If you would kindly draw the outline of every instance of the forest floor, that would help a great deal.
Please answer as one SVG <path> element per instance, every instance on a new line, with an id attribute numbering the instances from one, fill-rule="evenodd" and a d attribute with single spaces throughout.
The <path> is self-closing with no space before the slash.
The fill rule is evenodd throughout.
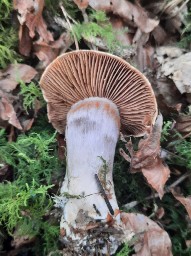
<path id="1" fill-rule="evenodd" d="M 109 0 L 73 0 L 27 0 L 0 0 L 0 7 L 0 255 L 12 256 L 41 255 L 66 255 L 59 238 L 61 235 L 59 225 L 61 213 L 54 205 L 54 197 L 59 195 L 61 184 L 64 178 L 66 166 L 65 155 L 65 140 L 64 135 L 58 134 L 48 121 L 46 106 L 39 84 L 40 77 L 47 66 L 60 54 L 78 49 L 88 49 L 109 52 L 122 58 L 139 70 L 147 77 L 151 84 L 157 100 L 159 111 L 163 117 L 163 122 L 157 131 L 157 139 L 145 140 L 144 151 L 139 144 L 140 138 L 131 138 L 121 135 L 116 150 L 113 175 L 117 199 L 120 209 L 128 213 L 145 215 L 139 228 L 135 232 L 136 238 L 120 248 L 116 254 L 120 256 L 133 255 L 145 256 L 150 255 L 154 245 L 155 255 L 164 256 L 160 251 L 167 234 L 172 244 L 172 254 L 176 256 L 191 256 L 191 50 L 191 4 L 189 0 L 159 0 L 155 1 L 145 0 Z M 140 153 L 138 161 L 144 158 L 144 165 L 134 173 L 133 160 L 130 164 L 126 159 L 134 158 L 128 152 L 128 144 L 130 140 L 134 143 L 134 150 Z M 158 240 L 154 241 L 155 224 L 162 233 Z M 149 155 L 145 154 L 149 146 L 158 149 L 157 153 L 149 151 Z M 151 230 L 146 230 L 145 225 L 149 218 L 152 224 Z M 149 156 L 155 154 L 157 161 L 153 162 L 151 168 Z"/>

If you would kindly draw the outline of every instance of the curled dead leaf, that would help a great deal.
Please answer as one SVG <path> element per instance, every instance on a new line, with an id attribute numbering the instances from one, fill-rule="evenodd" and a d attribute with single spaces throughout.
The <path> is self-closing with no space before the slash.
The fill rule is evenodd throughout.
<path id="1" fill-rule="evenodd" d="M 191 133 L 191 115 L 181 115 L 177 118 L 176 122 L 175 127 L 176 130 L 182 134 L 186 135 Z"/>
<path id="2" fill-rule="evenodd" d="M 30 119 L 27 119 L 22 122 L 23 131 L 25 132 L 31 129 L 32 125 L 34 121 L 34 118 Z"/>
<path id="3" fill-rule="evenodd" d="M 32 46 L 32 40 L 29 35 L 29 30 L 25 23 L 24 25 L 21 25 L 19 29 L 19 50 L 20 54 L 21 54 L 28 57 L 28 55 L 29 57 L 31 52 Z"/>
<path id="4" fill-rule="evenodd" d="M 164 186 L 170 175 L 170 171 L 167 165 L 165 165 L 160 157 L 160 140 L 162 128 L 163 120 L 162 115 L 159 115 L 154 125 L 147 138 L 140 140 L 137 151 L 133 150 L 132 142 L 130 140 L 126 145 L 131 157 L 129 160 L 129 156 L 125 152 L 121 150 L 121 154 L 130 164 L 131 172 L 137 172 L 141 171 L 147 180 L 147 181 L 159 194 L 160 199 L 164 194 Z"/>
<path id="5" fill-rule="evenodd" d="M 9 123 L 18 129 L 22 130 L 22 127 L 17 117 L 14 109 L 12 105 L 8 100 L 6 97 L 2 97 L 0 101 L 0 120 L 8 121 L 8 123 Z"/>
<path id="6" fill-rule="evenodd" d="M 135 234 L 134 238 L 135 236 L 134 242 L 135 256 L 157 255 L 166 256 L 172 256 L 171 247 L 171 241 L 166 231 L 165 231 L 154 222 L 147 217 L 141 214 L 131 213 L 123 213 L 125 212 L 121 213 L 121 219 L 124 225 L 124 230 L 130 230 Z"/>

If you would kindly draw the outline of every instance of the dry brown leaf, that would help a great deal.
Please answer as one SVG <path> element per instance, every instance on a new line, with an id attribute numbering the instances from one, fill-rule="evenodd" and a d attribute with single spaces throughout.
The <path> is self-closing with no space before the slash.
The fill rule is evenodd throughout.
<path id="1" fill-rule="evenodd" d="M 12 105 L 8 100 L 7 98 L 3 97 L 1 97 L 0 106 L 0 119 L 5 120 L 3 121 L 8 121 L 8 123 L 9 123 L 18 129 L 22 130 L 22 127 L 18 119 L 17 118 L 15 111 Z"/>
<path id="2" fill-rule="evenodd" d="M 0 90 L 2 90 L 6 92 L 9 92 L 15 89 L 19 82 L 21 80 L 27 83 L 28 83 L 34 78 L 37 73 L 37 71 L 33 68 L 32 67 L 25 64 L 10 64 L 7 69 L 0 71 Z"/>
<path id="3" fill-rule="evenodd" d="M 45 68 L 46 67 L 58 56 L 59 50 L 60 49 L 54 48 L 53 49 L 50 45 L 42 44 L 40 45 L 34 45 L 34 53 L 38 58 L 41 62 L 41 68 Z"/>
<path id="4" fill-rule="evenodd" d="M 151 32 L 151 33 L 155 40 L 157 44 L 158 45 L 162 45 L 165 41 L 167 38 L 167 34 L 163 28 L 159 25 Z"/>
<path id="5" fill-rule="evenodd" d="M 182 134 L 186 135 L 187 134 L 191 133 L 191 116 L 189 115 L 185 116 L 187 115 L 180 115 L 176 121 L 175 128 L 176 130 Z"/>
<path id="6" fill-rule="evenodd" d="M 151 70 L 153 69 L 154 55 L 154 46 L 153 48 L 150 44 L 146 44 L 146 45 L 142 42 L 141 41 L 143 40 L 141 40 L 138 42 L 136 56 L 135 54 L 134 60 L 137 65 L 138 69 L 142 72 L 148 71 L 149 69 Z"/>
<path id="7" fill-rule="evenodd" d="M 63 33 L 57 40 L 48 44 L 44 42 L 38 42 L 38 41 L 34 43 L 34 54 L 38 57 L 41 62 L 41 68 L 44 68 L 52 62 L 58 55 L 60 51 L 61 50 L 66 47 L 69 42 L 70 45 L 70 38 L 69 38 L 67 33 Z"/>
<path id="8" fill-rule="evenodd" d="M 32 40 L 29 35 L 29 30 L 25 23 L 24 25 L 21 25 L 19 31 L 19 50 L 20 54 L 21 54 L 28 57 L 28 55 L 29 57 L 31 52 L 32 46 Z"/>
<path id="9" fill-rule="evenodd" d="M 168 167 L 164 165 L 162 160 L 158 155 L 155 160 L 154 158 L 154 163 L 153 165 L 142 168 L 142 172 L 148 183 L 159 193 L 159 197 L 162 198 L 164 194 L 164 186 L 170 175 L 170 171 Z"/>
<path id="10" fill-rule="evenodd" d="M 135 255 L 138 256 L 149 256 L 153 255 L 160 256 L 158 255 L 165 256 L 172 256 L 171 247 L 171 241 L 166 231 L 165 231 L 154 222 L 147 217 L 141 214 L 131 213 L 123 213 L 125 212 L 121 213 L 121 219 L 125 226 L 124 229 L 127 230 L 133 230 L 131 231 L 135 233 L 135 238 L 136 238 L 134 243 Z"/>
<path id="11" fill-rule="evenodd" d="M 19 14 L 18 18 L 21 25 L 27 24 L 26 25 L 29 30 L 29 34 L 31 38 L 34 38 L 35 34 L 35 32 L 37 32 L 42 40 L 46 42 L 53 41 L 53 39 L 52 35 L 47 29 L 46 23 L 45 22 L 42 16 L 42 12 L 44 7 L 44 0 L 36 0 L 32 1 L 32 0 L 27 1 L 23 0 L 14 0 L 13 2 L 15 11 L 17 9 Z"/>
<path id="12" fill-rule="evenodd" d="M 23 131 L 25 132 L 31 129 L 32 125 L 34 121 L 34 118 L 30 119 L 29 119 L 22 121 L 22 123 Z"/>
<path id="13" fill-rule="evenodd" d="M 160 207 L 156 212 L 156 217 L 159 219 L 163 218 L 164 214 L 165 216 L 165 211 L 163 207 Z"/>
<path id="14" fill-rule="evenodd" d="M 61 134 L 57 134 L 57 138 L 58 150 L 58 156 L 60 160 L 64 160 L 66 156 L 66 141 L 63 135 Z"/>
<path id="15" fill-rule="evenodd" d="M 22 1 L 24 0 L 13 0 L 13 8 L 18 11 L 20 15 L 19 19 L 21 24 L 23 24 L 26 19 L 26 16 L 29 11 L 34 10 L 34 1 L 32 0 Z"/>
<path id="16" fill-rule="evenodd" d="M 168 167 L 164 165 L 162 160 L 160 157 L 160 140 L 162 128 L 163 118 L 162 120 L 162 115 L 159 115 L 151 131 L 146 139 L 139 140 L 138 151 L 134 152 L 132 144 L 130 140 L 126 145 L 126 146 L 131 156 L 131 172 L 137 172 L 141 171 L 147 180 L 147 181 L 159 194 L 160 199 L 164 194 L 164 186 L 170 175 L 170 171 Z M 128 158 L 124 151 L 122 151 L 122 155 L 128 162 Z"/>
<path id="17" fill-rule="evenodd" d="M 161 135 L 162 127 L 163 120 L 162 115 L 159 115 L 152 129 L 146 139 L 141 139 L 138 146 L 138 151 L 134 152 L 133 158 L 131 160 L 131 168 L 136 170 L 137 169 L 148 167 L 149 167 L 154 164 L 153 163 L 153 162 L 160 153 L 160 139 Z"/>
<path id="18" fill-rule="evenodd" d="M 121 18 L 115 16 L 111 16 L 109 21 L 110 21 L 111 24 L 114 30 L 116 30 L 116 36 L 117 40 L 119 40 L 122 45 L 128 47 L 126 46 L 131 46 L 132 42 L 132 34 L 125 32 L 127 31 L 123 31 L 125 27 L 126 29 L 127 27 L 127 26 Z M 122 31 L 124 32 L 119 33 L 117 32 Z"/>
<path id="19" fill-rule="evenodd" d="M 171 190 L 172 193 L 175 198 L 182 204 L 183 204 L 188 214 L 190 219 L 191 219 L 191 196 L 185 197 L 182 195 L 178 194 L 173 190 Z"/>
<path id="20" fill-rule="evenodd" d="M 160 21 L 149 18 L 146 12 L 141 6 L 137 5 L 134 4 L 128 1 L 122 0 L 121 1 L 115 0 L 89 0 L 89 5 L 96 10 L 102 10 L 107 12 L 111 12 L 118 15 L 128 22 L 130 22 L 131 26 L 138 27 L 142 32 L 147 33 L 151 32 L 159 23 L 159 22 Z"/>
<path id="21" fill-rule="evenodd" d="M 12 125 L 18 129 L 23 130 L 29 129 L 31 127 L 32 123 L 26 125 L 25 122 L 23 128 L 17 116 L 17 111 L 21 111 L 19 110 L 22 109 L 21 104 L 19 100 L 19 96 L 13 96 L 12 91 L 16 88 L 19 83 L 20 79 L 21 80 L 25 82 L 28 83 L 34 78 L 37 73 L 35 69 L 30 66 L 23 64 L 12 64 L 7 67 L 7 69 L 0 71 L 0 126 L 4 128 L 6 128 L 8 124 L 8 123 Z"/>

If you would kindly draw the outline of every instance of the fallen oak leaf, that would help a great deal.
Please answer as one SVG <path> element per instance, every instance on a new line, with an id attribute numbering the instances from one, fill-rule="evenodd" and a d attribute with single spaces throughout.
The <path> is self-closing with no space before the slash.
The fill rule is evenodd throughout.
<path id="1" fill-rule="evenodd" d="M 132 213 L 128 213 L 122 212 L 121 215 L 121 220 L 124 225 L 123 229 L 125 233 L 126 230 L 131 230 L 135 235 L 135 239 L 132 240 L 136 254 L 133 255 L 137 256 L 156 255 L 168 256 L 172 256 L 171 247 L 171 241 L 167 232 L 160 227 L 153 221 L 147 217 L 142 214 Z"/>
<path id="2" fill-rule="evenodd" d="M 185 197 L 184 196 L 177 193 L 176 193 L 174 189 L 171 189 L 171 191 L 174 197 L 183 205 L 184 205 L 185 208 L 188 214 L 190 219 L 191 219 L 191 196 Z"/>

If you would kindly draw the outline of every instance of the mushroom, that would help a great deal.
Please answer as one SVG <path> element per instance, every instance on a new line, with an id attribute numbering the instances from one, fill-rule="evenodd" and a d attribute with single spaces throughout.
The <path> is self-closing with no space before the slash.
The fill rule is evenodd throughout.
<path id="1" fill-rule="evenodd" d="M 105 238 L 101 235 L 104 228 L 104 234 L 110 242 L 110 254 L 114 254 L 121 241 L 119 238 L 119 232 L 115 232 L 115 230 L 121 231 L 122 224 L 120 218 L 120 212 L 115 195 L 112 175 L 115 150 L 116 144 L 119 136 L 120 128 L 127 134 L 137 136 L 142 136 L 154 122 L 157 114 L 157 107 L 155 97 L 151 85 L 144 75 L 125 61 L 119 57 L 103 52 L 87 50 L 80 50 L 63 54 L 53 61 L 46 69 L 42 76 L 40 83 L 44 97 L 47 102 L 48 114 L 49 119 L 52 124 L 59 133 L 65 133 L 67 149 L 67 168 L 65 178 L 61 190 L 61 196 L 57 201 L 62 208 L 62 217 L 60 226 L 63 234 L 63 241 L 73 246 L 79 254 L 85 251 L 89 255 L 95 252 L 96 246 L 99 247 L 102 253 L 106 253 L 108 249 L 108 243 Z M 109 223 L 110 229 L 107 228 Z"/>

